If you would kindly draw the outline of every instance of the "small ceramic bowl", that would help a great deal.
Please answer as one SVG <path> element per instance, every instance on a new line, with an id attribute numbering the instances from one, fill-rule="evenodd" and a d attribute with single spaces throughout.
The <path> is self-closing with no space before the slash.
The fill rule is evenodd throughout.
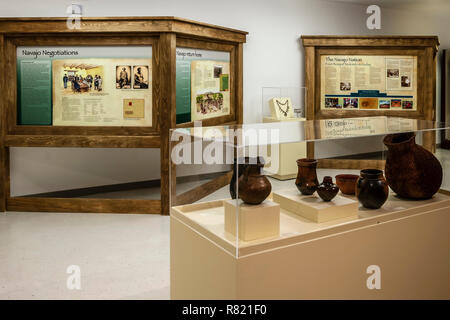
<path id="1" fill-rule="evenodd" d="M 359 177 L 358 175 L 348 174 L 340 174 L 335 177 L 336 179 L 336 183 L 343 194 L 352 195 L 356 194 L 355 193 L 356 185 L 356 181 L 357 181 Z"/>

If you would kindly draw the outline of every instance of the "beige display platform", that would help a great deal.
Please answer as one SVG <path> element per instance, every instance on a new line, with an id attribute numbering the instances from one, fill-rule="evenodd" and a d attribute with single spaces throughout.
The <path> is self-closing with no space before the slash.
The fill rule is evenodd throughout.
<path id="1" fill-rule="evenodd" d="M 274 238 L 251 241 L 240 241 L 225 231 L 223 200 L 173 207 L 171 213 L 171 271 L 171 298 L 176 299 L 450 299 L 450 234 L 448 230 L 450 223 L 450 197 L 439 193 L 432 199 L 421 201 L 405 201 L 391 195 L 385 205 L 377 210 L 359 209 L 358 217 L 349 217 L 321 223 L 316 223 L 281 209 L 280 220 L 280 235 Z M 367 280 L 371 276 L 366 270 L 374 264 L 380 268 L 381 290 L 367 288 Z"/>
<path id="2" fill-rule="evenodd" d="M 223 202 L 225 213 L 224 226 L 225 224 L 225 231 L 228 232 L 234 236 L 236 235 L 236 222 L 238 218 L 238 231 L 240 239 L 246 241 L 278 236 L 280 231 L 280 205 L 270 200 L 266 200 L 262 203 L 258 205 L 252 205 L 246 204 L 241 200 L 234 200 L 230 199 Z M 239 213 L 237 218 L 236 216 L 238 212 L 237 208 L 239 208 Z"/>
<path id="3" fill-rule="evenodd" d="M 270 176 L 279 180 L 286 180 L 295 178 L 297 174 L 297 167 L 296 160 L 302 158 L 306 158 L 306 142 L 292 142 L 294 143 L 279 144 L 279 152 L 280 158 L 278 171 Z M 299 121 L 305 121 L 305 118 L 287 118 L 283 120 L 279 120 L 273 117 L 263 117 L 263 123 L 274 122 Z"/>
<path id="4" fill-rule="evenodd" d="M 315 222 L 323 222 L 346 217 L 357 217 L 359 204 L 355 199 L 338 195 L 329 202 L 324 201 L 315 193 L 309 196 L 301 195 L 296 188 L 292 188 L 273 193 L 273 200 L 280 204 L 281 208 L 304 217 L 305 218 Z"/>

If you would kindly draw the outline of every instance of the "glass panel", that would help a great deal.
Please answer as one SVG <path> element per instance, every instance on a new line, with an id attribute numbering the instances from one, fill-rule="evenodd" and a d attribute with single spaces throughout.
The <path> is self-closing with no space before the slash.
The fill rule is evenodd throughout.
<path id="1" fill-rule="evenodd" d="M 175 129 L 170 133 L 173 144 L 171 158 L 176 179 L 171 178 L 172 188 L 176 190 L 171 199 L 171 214 L 231 254 L 240 257 L 297 242 L 308 237 L 313 233 L 335 228 L 422 205 L 427 205 L 446 200 L 447 194 L 439 192 L 430 197 L 411 200 L 415 195 L 403 196 L 391 174 L 405 169 L 407 179 L 414 179 L 409 166 L 414 159 L 400 159 L 387 148 L 390 142 L 411 141 L 413 146 L 422 144 L 445 128 L 450 128 L 450 124 L 399 118 L 373 117 L 296 122 L 253 124 L 246 125 Z M 416 166 L 429 167 L 431 162 L 435 168 L 433 173 L 427 173 L 426 181 L 439 180 L 439 167 L 442 167 L 442 181 L 433 192 L 447 189 L 450 184 L 449 169 L 450 152 L 438 148 L 434 155 L 427 153 L 427 162 Z M 382 187 L 380 195 L 372 196 L 379 191 L 370 191 L 367 200 L 362 195 L 363 186 L 357 187 L 357 180 L 376 179 Z M 314 142 L 314 159 L 307 157 L 307 142 Z M 419 182 L 414 182 L 413 192 L 417 191 L 424 180 L 419 176 Z M 386 136 L 395 133 L 395 141 L 390 141 Z M 191 180 L 185 178 L 183 183 L 183 175 L 189 175 Z M 390 160 L 389 169 L 384 169 Z M 381 205 L 375 210 L 373 205 Z"/>
<path id="2" fill-rule="evenodd" d="M 276 140 L 277 143 L 306 142 L 310 142 L 322 140 L 339 139 L 346 139 L 360 137 L 415 131 L 435 131 L 445 129 L 450 129 L 450 123 L 446 123 L 423 120 L 381 116 L 379 117 L 367 117 L 335 119 L 280 122 L 223 126 L 208 127 L 180 128 L 173 131 L 180 136 L 187 136 L 208 141 L 222 141 L 228 144 L 243 147 L 255 146 L 263 144 L 269 144 Z"/>
<path id="3" fill-rule="evenodd" d="M 17 59 L 18 115 L 17 124 L 22 125 L 84 126 L 152 126 L 152 46 L 97 46 L 59 47 L 17 47 Z"/>
<path id="4" fill-rule="evenodd" d="M 263 118 L 259 122 L 273 122 L 276 120 L 291 120 L 301 118 L 305 118 L 306 94 L 306 87 L 263 87 L 262 92 L 262 112 Z"/>
<path id="5" fill-rule="evenodd" d="M 230 52 L 183 48 L 177 47 L 176 53 L 176 123 L 181 123 L 221 116 L 230 114 L 231 106 L 231 96 L 233 93 L 231 89 L 231 77 Z"/>

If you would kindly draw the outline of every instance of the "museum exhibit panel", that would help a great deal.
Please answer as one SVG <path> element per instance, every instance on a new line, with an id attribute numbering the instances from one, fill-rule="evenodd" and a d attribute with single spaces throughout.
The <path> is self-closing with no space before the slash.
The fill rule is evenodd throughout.
<path id="1" fill-rule="evenodd" d="M 302 35 L 301 39 L 305 56 L 305 84 L 307 88 L 307 101 L 306 116 L 308 120 L 356 117 L 389 116 L 436 121 L 436 65 L 439 42 L 437 36 L 316 36 Z M 362 160 L 349 158 L 339 162 L 326 159 L 320 160 L 318 166 L 361 169 L 370 164 Z M 424 134 L 424 146 L 431 151 L 435 151 L 436 137 L 432 134 Z M 308 143 L 308 154 L 311 158 L 314 153 L 314 143 Z M 382 169 L 382 162 L 378 167 Z"/>
<path id="2" fill-rule="evenodd" d="M 171 189 L 170 275 L 172 299 L 365 299 L 448 298 L 448 289 L 441 284 L 449 281 L 449 238 L 447 227 L 450 222 L 450 189 L 444 181 L 450 179 L 449 172 L 445 172 L 440 161 L 422 145 L 428 133 L 436 135 L 450 128 L 450 124 L 403 117 L 371 116 L 340 119 L 324 119 L 300 121 L 280 121 L 255 124 L 204 127 L 176 128 L 171 130 L 171 163 L 178 168 L 170 173 Z M 377 158 L 360 170 L 320 167 L 319 152 L 314 158 L 306 156 L 300 144 L 314 142 L 317 151 L 331 141 L 338 147 L 342 141 L 352 146 L 355 154 L 365 154 L 369 148 L 377 148 Z M 375 262 L 383 268 L 384 279 L 383 290 L 368 290 L 365 284 L 367 279 L 366 268 Z M 296 179 L 284 180 L 273 178 L 285 156 L 297 167 Z M 417 290 L 410 290 L 410 279 L 424 279 L 417 285 Z M 283 146 L 299 157 L 281 152 Z M 415 269 L 418 258 L 426 263 Z M 371 138 L 371 143 L 361 143 Z"/>
<path id="3" fill-rule="evenodd" d="M 79 29 L 68 28 L 66 18 L 0 18 L 0 52 L 3 74 L 0 87 L 3 94 L 1 100 L 1 190 L 0 211 L 21 211 L 152 213 L 169 214 L 170 185 L 169 180 L 169 128 L 192 126 L 195 120 L 205 125 L 242 124 L 242 91 L 243 45 L 246 40 L 246 32 L 174 17 L 140 17 L 82 18 Z M 155 164 L 160 163 L 160 178 L 146 181 L 138 180 L 119 184 L 89 185 L 84 188 L 63 190 L 34 194 L 11 194 L 10 149 L 24 147 L 69 148 L 101 148 L 160 149 L 159 159 L 153 159 Z M 125 191 L 130 197 L 116 198 L 115 191 Z M 115 169 L 119 172 L 126 172 L 131 162 Z M 86 155 L 96 152 L 86 149 Z"/>

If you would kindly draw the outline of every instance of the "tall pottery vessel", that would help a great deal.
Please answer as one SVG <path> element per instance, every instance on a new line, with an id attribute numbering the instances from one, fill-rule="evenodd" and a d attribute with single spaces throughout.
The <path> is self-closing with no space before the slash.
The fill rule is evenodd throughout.
<path id="1" fill-rule="evenodd" d="M 383 143 L 387 146 L 388 150 L 386 161 L 385 172 L 386 179 L 391 189 L 401 197 L 413 199 L 424 199 L 431 198 L 439 189 L 442 183 L 443 176 L 443 172 L 441 164 L 433 154 L 415 142 L 415 133 L 402 133 L 398 134 L 392 134 L 385 136 Z"/>

